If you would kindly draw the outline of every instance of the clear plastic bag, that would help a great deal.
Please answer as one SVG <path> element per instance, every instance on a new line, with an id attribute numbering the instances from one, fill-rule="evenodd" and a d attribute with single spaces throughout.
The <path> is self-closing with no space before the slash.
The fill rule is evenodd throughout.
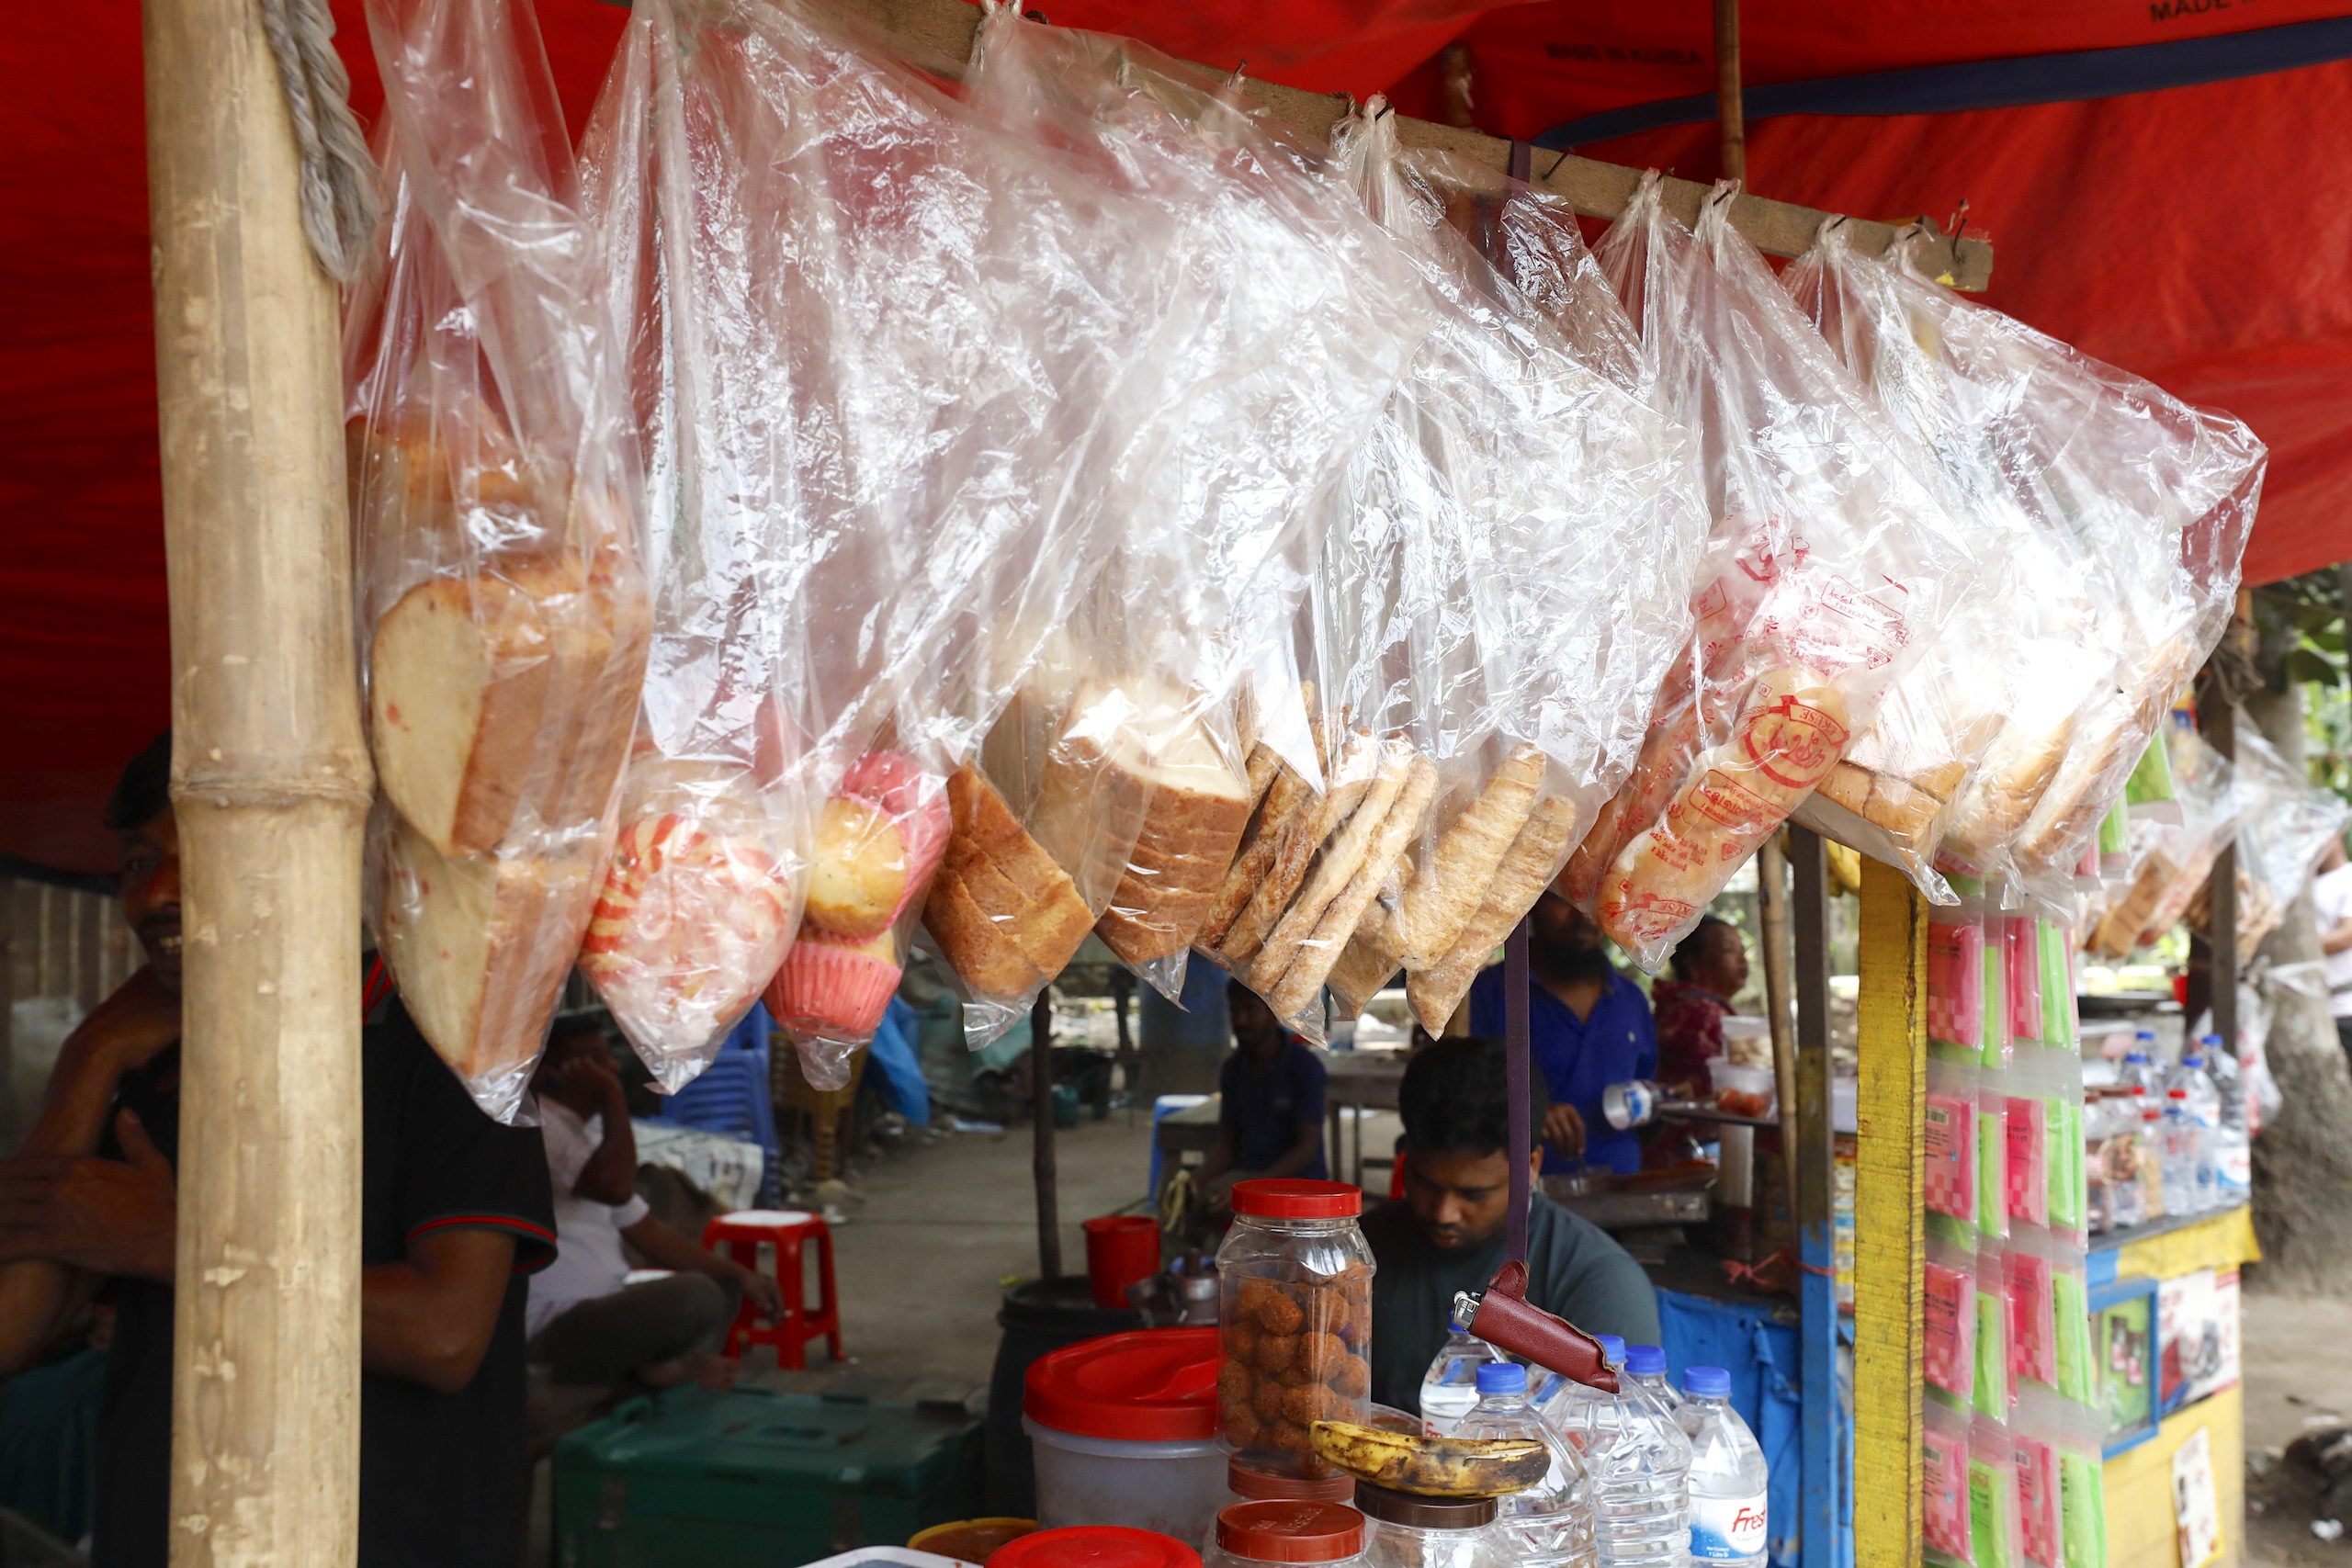
<path id="1" fill-rule="evenodd" d="M 2238 820 L 2237 858 L 2239 893 L 2235 929 L 2241 965 L 2250 964 L 2260 942 L 2283 920 L 2288 907 L 2304 890 L 2329 840 L 2341 837 L 2352 817 L 2352 809 L 2331 791 L 2314 788 L 2264 739 L 2252 721 L 2238 715 L 2233 797 Z M 2199 887 L 2184 909 L 2190 927 L 2200 935 L 2211 936 L 2210 887 Z"/>
<path id="2" fill-rule="evenodd" d="M 1703 206 L 1695 235 L 1668 213 L 1653 173 L 1596 251 L 1658 365 L 1661 401 L 1698 443 L 1700 480 L 1714 525 L 1691 609 L 1698 626 L 1673 676 L 1663 685 L 1633 781 L 1610 803 L 1571 865 L 1563 890 L 1593 910 L 1603 930 L 1644 968 L 1657 969 L 1731 874 L 1832 770 L 1889 690 L 1938 638 L 1975 581 L 1962 528 L 1911 472 L 1897 439 L 1726 217 L 1735 187 L 1722 185 Z"/>
<path id="3" fill-rule="evenodd" d="M 1081 911 L 1130 965 L 1173 995 L 1190 942 L 1212 918 L 1239 839 L 1287 738 L 1295 766 L 1305 726 L 1268 726 L 1251 716 L 1262 671 L 1275 670 L 1321 524 L 1315 503 L 1394 382 L 1425 321 L 1412 283 L 1364 217 L 1321 173 L 1319 154 L 1193 71 L 1122 40 L 1035 27 L 1001 10 L 983 22 L 975 102 L 1148 197 L 1173 223 L 1157 259 L 1206 288 L 1204 309 L 1183 345 L 1195 374 L 1170 389 L 1167 417 L 1149 444 L 1117 551 L 1017 707 L 996 729 L 967 784 L 926 928 L 967 987 L 967 1035 L 976 1045 L 1002 1032 L 1076 950 Z M 1043 876 L 1042 887 L 1009 874 L 1011 856 Z"/>
<path id="4" fill-rule="evenodd" d="M 2012 580 L 2016 638 L 2008 688 L 2015 705 L 1957 812 L 1947 842 L 1962 861 L 2018 880 L 2054 905 L 2177 692 L 2211 650 L 2227 621 L 2266 458 L 2261 444 L 2236 420 L 2187 406 L 2159 389 L 1930 282 L 1901 245 L 1871 272 L 1883 299 L 1902 311 L 1878 336 L 1912 342 L 1929 373 L 1887 409 L 1981 502 L 2003 494 L 2040 541 Z"/>
<path id="5" fill-rule="evenodd" d="M 2191 729 L 2166 725 L 2152 744 L 2165 747 L 2177 822 L 2135 819 L 2131 828 L 2132 859 L 2129 879 L 2110 901 L 2087 939 L 2089 951 L 2113 960 L 2127 957 L 2137 947 L 2153 942 L 2181 919 L 2192 897 L 2203 885 L 2218 854 L 2234 840 L 2244 798 L 2235 786 L 2235 768 Z"/>
<path id="6" fill-rule="evenodd" d="M 1911 301 L 1920 281 L 1883 261 L 1853 251 L 1841 220 L 1831 220 L 1808 252 L 1782 272 L 1781 283 L 1904 441 L 1913 469 L 1964 526 L 1974 585 L 1935 644 L 1888 694 L 1876 719 L 1794 815 L 1799 820 L 1901 869 L 1935 902 L 1954 896 L 1933 863 L 1948 827 L 2019 705 L 2018 677 L 2030 671 L 2037 684 L 2071 669 L 2075 703 L 2088 694 L 2098 660 L 2056 639 L 2073 623 L 2042 606 L 2079 604 L 2089 562 L 2046 547 L 1992 467 L 1992 452 L 1957 430 L 1937 362 L 1937 323 Z M 1962 862 L 1980 874 L 2005 865 Z"/>
<path id="7" fill-rule="evenodd" d="M 1328 787 L 1300 796 L 1281 829 L 1270 867 L 1238 869 L 1253 895 L 1217 951 L 1295 1030 L 1320 1031 L 1324 987 L 1352 1010 L 1402 965 L 1417 1014 L 1438 1032 L 1498 943 L 1548 884 L 1592 810 L 1630 764 L 1653 686 L 1680 646 L 1683 604 L 1704 528 L 1678 435 L 1649 406 L 1585 364 L 1542 306 L 1499 276 L 1445 224 L 1446 203 L 1399 152 L 1394 118 L 1376 98 L 1337 128 L 1334 162 L 1420 278 L 1435 320 L 1406 378 L 1353 456 L 1334 505 L 1301 627 Z"/>
<path id="8" fill-rule="evenodd" d="M 699 828 L 729 799 L 751 807 L 748 837 L 804 908 L 796 942 L 741 942 L 720 976 L 638 929 L 651 1005 L 623 1011 L 628 976 L 616 963 L 596 978 L 664 1081 L 688 1077 L 761 986 L 819 1087 L 838 1087 L 887 1004 L 950 834 L 950 776 L 969 760 L 1116 538 L 1137 443 L 1162 405 L 1190 306 L 1168 268 L 1131 261 L 1161 254 L 1170 223 L 1058 155 L 996 127 L 882 48 L 854 17 L 816 5 L 651 0 L 637 9 L 589 135 L 600 213 L 626 263 L 614 276 L 652 439 L 653 523 L 662 570 L 662 622 L 629 802 L 640 817 L 680 816 L 673 778 L 692 779 Z M 695 930 L 731 930 L 736 882 L 704 882 Z"/>
<path id="9" fill-rule="evenodd" d="M 587 925 L 614 830 L 613 805 L 648 655 L 649 604 L 638 561 L 639 455 L 620 348 L 605 306 L 603 252 L 582 210 L 568 142 L 530 15 L 466 0 L 370 0 L 368 22 L 387 95 L 379 156 L 393 201 L 378 262 L 348 298 L 344 343 L 363 650 L 379 799 L 368 830 L 369 918 L 411 1015 L 487 1112 L 514 1117 Z"/>

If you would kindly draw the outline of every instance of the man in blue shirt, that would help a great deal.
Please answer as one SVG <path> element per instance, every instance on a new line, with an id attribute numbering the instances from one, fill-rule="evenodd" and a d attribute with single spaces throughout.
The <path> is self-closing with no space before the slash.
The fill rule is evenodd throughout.
<path id="1" fill-rule="evenodd" d="M 1589 1163 L 1628 1175 L 1640 1169 L 1641 1145 L 1634 1133 L 1610 1130 L 1601 1109 L 1601 1094 L 1610 1084 L 1655 1077 L 1657 1048 L 1652 1012 L 1641 990 L 1617 972 L 1609 961 L 1598 926 L 1566 899 L 1547 889 L 1530 913 L 1530 1037 L 1532 1061 L 1544 1077 L 1553 1107 L 1544 1133 L 1547 1146 L 1544 1169 L 1548 1173 L 1572 1169 L 1568 1158 L 1580 1145 Z M 1506 1031 L 1504 968 L 1498 964 L 1484 971 L 1471 987 L 1471 1033 L 1500 1037 Z"/>
<path id="2" fill-rule="evenodd" d="M 1323 1142 L 1326 1072 L 1313 1053 L 1285 1032 L 1264 1001 L 1238 980 L 1228 982 L 1227 1000 L 1236 1048 L 1221 1066 L 1219 1139 L 1195 1174 L 1219 1213 L 1229 1207 L 1230 1186 L 1240 1180 L 1264 1178 L 1327 1179 Z"/>

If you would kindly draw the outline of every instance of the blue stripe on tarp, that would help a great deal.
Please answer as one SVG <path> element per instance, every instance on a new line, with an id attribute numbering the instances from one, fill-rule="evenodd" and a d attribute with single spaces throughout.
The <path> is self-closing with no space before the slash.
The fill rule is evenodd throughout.
<path id="1" fill-rule="evenodd" d="M 2126 47 L 1959 63 L 1743 88 L 1743 111 L 1747 122 L 1788 114 L 1876 116 L 1951 112 L 2096 99 L 2247 77 L 2352 57 L 2352 17 L 2324 19 L 2222 35 Z M 1534 145 L 1555 150 L 1668 126 L 1710 122 L 1717 118 L 1715 94 L 1705 94 L 1628 107 L 1566 122 L 1534 138 Z M 2188 0 L 2171 0 L 2184 13 Z"/>

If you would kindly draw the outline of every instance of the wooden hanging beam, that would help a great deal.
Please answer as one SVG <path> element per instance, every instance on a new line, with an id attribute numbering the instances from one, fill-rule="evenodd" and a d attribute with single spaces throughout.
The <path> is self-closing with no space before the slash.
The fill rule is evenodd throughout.
<path id="1" fill-rule="evenodd" d="M 894 49 L 929 70 L 955 75 L 968 57 L 981 12 L 965 0 L 839 0 L 842 5 L 889 35 Z M 1537 152 L 1534 183 L 1560 197 L 1580 215 L 1611 220 L 1623 215 L 1644 171 L 1562 152 Z M 1510 165 L 1512 143 L 1508 140 L 1399 115 L 1397 130 L 1403 146 L 1450 153 L 1448 178 L 1489 179 L 1475 195 L 1498 189 Z M 1792 258 L 1807 251 L 1830 212 L 1744 194 L 1733 202 L 1729 221 L 1749 243 L 1767 254 Z M 1323 141 L 1350 106 L 1346 96 L 1311 93 L 1245 77 L 1246 92 L 1290 127 Z M 1944 238 L 1931 220 L 1920 220 L 1931 237 L 1922 267 L 1946 286 L 1973 292 L 1986 288 L 1993 271 L 1993 246 L 1983 240 Z M 1846 233 L 1854 249 L 1873 256 L 1887 251 L 1906 224 L 1849 217 Z M 1668 176 L 1664 182 L 1665 208 L 1687 226 L 1695 226 L 1710 186 Z"/>

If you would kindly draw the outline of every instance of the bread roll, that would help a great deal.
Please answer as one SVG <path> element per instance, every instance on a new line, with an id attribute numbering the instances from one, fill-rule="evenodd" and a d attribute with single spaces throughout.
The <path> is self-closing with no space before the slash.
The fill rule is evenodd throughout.
<path id="1" fill-rule="evenodd" d="M 1698 770 L 1652 829 L 1622 852 L 1602 886 L 1597 918 L 1604 931 L 1640 961 L 1657 963 L 1660 946 L 1693 920 L 1735 871 L 1832 769 L 1849 738 L 1844 696 L 1823 677 L 1802 668 L 1781 668 L 1758 678 L 1735 722 L 1730 739 L 1701 759 Z"/>
<path id="2" fill-rule="evenodd" d="M 1532 811 L 1546 768 L 1544 753 L 1532 745 L 1517 747 L 1487 781 L 1476 796 L 1440 838 L 1427 870 L 1403 895 L 1388 932 L 1400 960 L 1408 968 L 1427 967 L 1444 954 L 1479 905 L 1498 866 Z"/>

